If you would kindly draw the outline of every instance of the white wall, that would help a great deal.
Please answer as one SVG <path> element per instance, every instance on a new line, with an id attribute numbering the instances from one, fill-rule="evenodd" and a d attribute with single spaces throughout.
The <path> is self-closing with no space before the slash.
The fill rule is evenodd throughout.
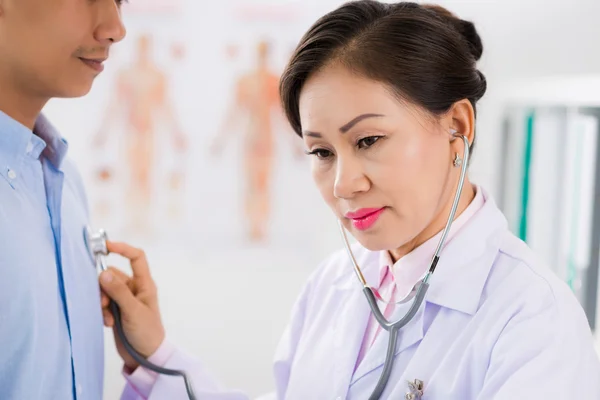
<path id="1" fill-rule="evenodd" d="M 211 2 L 188 0 L 185 4 L 186 12 L 177 23 L 158 23 L 132 18 L 128 21 L 130 36 L 144 29 L 152 29 L 158 35 L 184 38 L 190 52 L 185 64 L 175 67 L 174 90 L 181 119 L 188 132 L 198 138 L 195 145 L 199 152 L 191 164 L 190 184 L 197 195 L 187 202 L 193 222 L 173 230 L 161 229 L 155 238 L 117 237 L 147 248 L 158 284 L 164 320 L 170 339 L 200 358 L 224 383 L 256 395 L 272 387 L 270 361 L 278 339 L 286 323 L 289 310 L 304 281 L 319 260 L 341 245 L 334 222 L 312 187 L 305 164 L 284 161 L 280 156 L 277 182 L 274 233 L 268 245 L 251 247 L 239 240 L 239 215 L 236 200 L 239 195 L 239 149 L 235 146 L 219 162 L 207 160 L 203 149 L 223 114 L 233 70 L 219 58 L 223 43 L 230 39 L 243 40 L 243 28 L 232 25 L 229 12 L 234 1 Z M 498 143 L 501 90 L 512 79 L 561 74 L 600 73 L 600 54 L 597 41 L 600 36 L 600 0 L 551 1 L 547 0 L 439 0 L 439 4 L 476 23 L 484 42 L 484 56 L 480 66 L 488 78 L 489 92 L 479 105 L 478 142 L 471 174 L 475 181 L 488 187 L 494 194 L 497 190 Z M 88 178 L 91 172 L 89 140 L 105 106 L 115 68 L 110 66 L 87 99 L 52 102 L 48 107 L 49 113 L 71 142 L 71 153 Z M 330 0 L 274 1 L 270 4 L 296 3 L 304 10 L 303 20 L 278 30 L 278 36 L 296 37 L 319 15 L 342 2 Z M 120 363 L 112 347 L 112 335 L 107 331 L 106 400 L 118 398 L 123 382 L 120 373 Z M 130 47 L 126 41 L 116 52 L 118 63 L 127 58 Z M 251 36 L 260 34 L 260 26 L 247 27 Z M 90 180 L 91 197 L 100 195 Z"/>
<path id="2" fill-rule="evenodd" d="M 501 102 L 506 94 L 502 91 L 511 82 L 528 78 L 535 79 L 544 76 L 590 74 L 600 73 L 600 56 L 597 40 L 600 36 L 600 26 L 597 21 L 600 11 L 600 2 L 593 0 L 564 1 L 560 0 L 509 0 L 505 1 L 491 0 L 474 1 L 468 0 L 442 0 L 437 3 L 445 6 L 460 16 L 475 22 L 484 42 L 484 53 L 480 65 L 488 80 L 488 92 L 479 104 L 478 143 L 472 171 L 473 177 L 490 188 L 494 193 L 497 189 L 498 141 L 499 137 Z"/>
<path id="3" fill-rule="evenodd" d="M 600 14 L 600 2 L 592 0 L 568 1 L 519 0 L 497 1 L 442 0 L 437 3 L 448 8 L 460 16 L 475 22 L 484 42 L 484 54 L 480 63 L 480 67 L 488 79 L 488 92 L 479 105 L 480 112 L 478 124 L 479 142 L 474 161 L 472 173 L 476 179 L 489 186 L 492 191 L 496 190 L 496 176 L 495 169 L 498 159 L 497 148 L 499 108 L 499 93 L 508 81 L 522 78 L 561 74 L 593 73 L 600 71 L 600 56 L 594 39 L 600 34 L 600 28 L 596 21 L 596 16 Z"/>

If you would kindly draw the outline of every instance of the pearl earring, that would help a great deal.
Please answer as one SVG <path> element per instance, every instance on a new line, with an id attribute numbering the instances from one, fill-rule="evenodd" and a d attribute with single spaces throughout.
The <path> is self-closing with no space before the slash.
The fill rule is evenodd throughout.
<path id="1" fill-rule="evenodd" d="M 458 153 L 455 153 L 455 157 L 453 161 L 453 165 L 456 167 L 458 167 L 462 166 L 462 162 L 463 162 L 462 158 L 460 157 Z"/>

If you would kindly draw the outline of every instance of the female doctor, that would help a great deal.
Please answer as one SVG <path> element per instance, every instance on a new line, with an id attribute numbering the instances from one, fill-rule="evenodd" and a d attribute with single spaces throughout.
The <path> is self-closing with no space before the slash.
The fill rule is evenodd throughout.
<path id="1" fill-rule="evenodd" d="M 451 210 L 465 154 L 463 135 L 474 150 L 476 104 L 486 90 L 486 80 L 475 64 L 482 54 L 482 43 L 472 23 L 458 19 L 443 8 L 406 3 L 386 4 L 374 1 L 349 2 L 318 20 L 301 40 L 281 80 L 281 96 L 289 122 L 302 139 L 312 160 L 312 176 L 325 202 L 358 242 L 351 250 L 365 280 L 385 301 L 378 301 L 380 312 L 392 322 L 407 314 L 420 282 L 425 276 Z M 538 261 L 527 246 L 508 231 L 507 221 L 485 188 L 472 184 L 466 177 L 458 198 L 458 208 L 423 302 L 407 325 L 399 330 L 390 377 L 381 399 L 487 400 L 538 399 L 600 400 L 600 365 L 585 315 L 571 290 Z M 340 250 L 321 263 L 303 288 L 274 358 L 275 389 L 267 398 L 295 400 L 369 399 L 382 373 L 389 332 L 380 328 L 367 303 L 348 252 Z M 112 327 L 114 319 L 108 308 L 108 294 L 121 308 L 126 335 L 133 346 L 155 364 L 188 372 L 198 399 L 240 400 L 249 398 L 242 393 L 219 386 L 201 364 L 165 340 L 156 293 L 143 252 L 122 243 L 109 243 L 109 250 L 131 259 L 132 278 L 112 268 L 101 276 L 105 324 Z M 158 376 L 135 363 L 118 343 L 127 382 L 122 399 L 188 399 L 181 378 Z"/>

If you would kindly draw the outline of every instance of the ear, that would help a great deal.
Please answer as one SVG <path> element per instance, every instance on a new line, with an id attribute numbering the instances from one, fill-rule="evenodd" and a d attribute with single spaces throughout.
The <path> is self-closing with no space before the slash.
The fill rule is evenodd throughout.
<path id="1" fill-rule="evenodd" d="M 463 135 L 467 138 L 470 144 L 472 144 L 474 140 L 475 130 L 475 112 L 469 100 L 464 99 L 455 103 L 446 114 L 444 117 L 444 124 L 448 132 L 454 130 Z M 460 146 L 460 154 L 462 154 L 462 142 L 457 145 Z"/>

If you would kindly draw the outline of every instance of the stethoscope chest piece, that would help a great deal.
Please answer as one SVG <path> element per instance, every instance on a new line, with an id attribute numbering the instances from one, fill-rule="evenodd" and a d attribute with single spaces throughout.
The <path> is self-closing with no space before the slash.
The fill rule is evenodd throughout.
<path id="1" fill-rule="evenodd" d="M 107 233 L 103 229 L 93 232 L 89 226 L 84 227 L 84 239 L 90 256 L 95 264 L 103 270 L 107 269 L 104 262 L 104 256 L 108 256 L 108 251 L 106 243 L 108 239 Z"/>

